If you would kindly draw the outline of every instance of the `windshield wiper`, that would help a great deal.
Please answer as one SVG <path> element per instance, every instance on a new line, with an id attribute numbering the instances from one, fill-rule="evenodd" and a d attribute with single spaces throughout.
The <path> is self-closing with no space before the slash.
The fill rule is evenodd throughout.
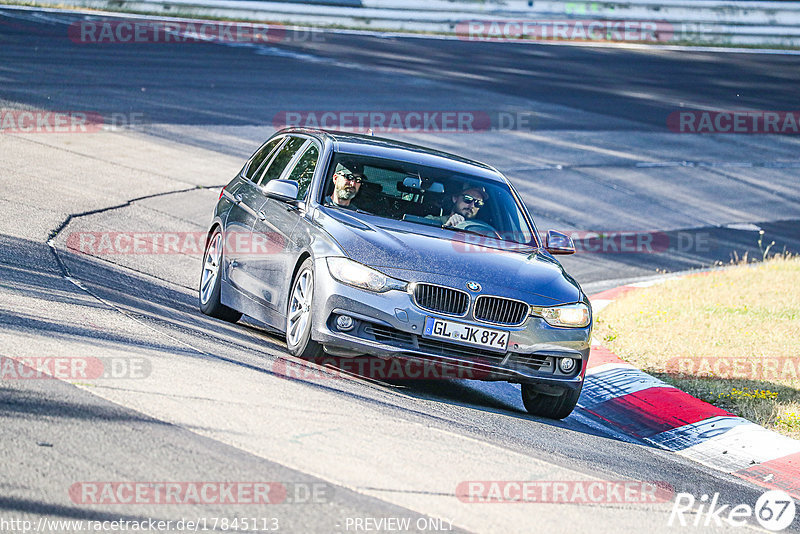
<path id="1" fill-rule="evenodd" d="M 498 239 L 503 240 L 495 236 L 490 236 L 483 233 L 478 232 L 471 230 L 460 228 L 452 227 L 440 226 L 440 228 L 456 232 L 468 233 L 488 238 L 494 239 Z"/>

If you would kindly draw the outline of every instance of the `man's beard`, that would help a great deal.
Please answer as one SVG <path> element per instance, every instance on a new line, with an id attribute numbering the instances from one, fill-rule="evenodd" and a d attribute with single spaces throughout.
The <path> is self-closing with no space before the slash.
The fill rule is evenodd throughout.
<path id="1" fill-rule="evenodd" d="M 469 207 L 465 207 L 459 212 L 465 219 L 469 219 L 474 217 L 473 209 Z"/>
<path id="2" fill-rule="evenodd" d="M 349 190 L 345 189 L 341 189 L 337 191 L 337 198 L 340 200 L 350 200 L 356 196 L 356 191 L 353 189 Z"/>

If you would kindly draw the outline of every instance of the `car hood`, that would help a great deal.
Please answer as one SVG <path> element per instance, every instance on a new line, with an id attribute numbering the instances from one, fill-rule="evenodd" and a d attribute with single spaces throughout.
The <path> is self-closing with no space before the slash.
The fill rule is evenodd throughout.
<path id="1" fill-rule="evenodd" d="M 542 249 L 528 248 L 511 251 L 480 244 L 482 238 L 468 234 L 447 232 L 443 236 L 441 230 L 411 223 L 398 223 L 409 229 L 389 228 L 371 223 L 372 217 L 357 217 L 338 210 L 326 210 L 315 218 L 331 235 L 350 258 L 401 280 L 412 282 L 427 282 L 467 290 L 466 282 L 476 282 L 482 285 L 482 293 L 526 300 L 529 304 L 548 306 L 582 301 L 582 292 L 577 282 L 565 273 L 561 265 Z"/>

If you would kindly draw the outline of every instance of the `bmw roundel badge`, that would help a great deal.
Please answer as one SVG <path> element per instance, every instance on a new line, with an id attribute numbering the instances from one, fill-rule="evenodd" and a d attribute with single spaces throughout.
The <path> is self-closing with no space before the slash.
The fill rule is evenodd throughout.
<path id="1" fill-rule="evenodd" d="M 479 292 L 481 289 L 481 285 L 476 282 L 470 281 L 466 283 L 467 288 L 472 291 L 475 292 Z"/>

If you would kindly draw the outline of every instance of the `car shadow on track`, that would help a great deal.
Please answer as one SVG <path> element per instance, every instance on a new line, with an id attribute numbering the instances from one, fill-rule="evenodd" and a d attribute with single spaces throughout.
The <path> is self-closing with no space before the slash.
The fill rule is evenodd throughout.
<path id="1" fill-rule="evenodd" d="M 574 413 L 561 421 L 530 415 L 523 406 L 519 385 L 500 381 L 486 382 L 482 381 L 458 379 L 456 380 L 432 381 L 417 380 L 391 381 L 392 385 L 404 388 L 404 393 L 419 398 L 499 415 L 504 417 L 544 424 L 549 426 L 572 430 L 595 436 L 615 439 L 619 439 L 619 432 L 598 419 L 587 414 L 577 407 Z M 578 420 L 577 413 L 595 420 L 596 425 L 588 426 L 584 419 Z"/>
<path id="2" fill-rule="evenodd" d="M 98 310 L 116 310 L 145 325 L 156 327 L 160 325 L 201 338 L 212 339 L 221 345 L 251 343 L 255 342 L 247 331 L 237 326 L 206 317 L 199 312 L 196 296 L 189 291 L 90 256 L 59 250 L 58 256 L 70 277 L 83 287 L 85 291 L 66 279 L 51 249 L 45 244 L 6 235 L 0 235 L 0 305 L 0 329 L 22 333 L 28 332 L 57 339 L 87 341 L 97 346 L 99 352 L 105 347 L 121 347 L 195 356 L 199 353 L 187 345 L 171 342 L 165 336 L 156 341 L 155 336 L 142 337 L 129 333 L 123 328 L 114 329 L 114 325 L 94 324 L 80 315 L 85 310 L 88 317 Z M 281 350 L 280 343 L 258 339 L 259 346 Z M 14 305 L 24 301 L 24 306 Z"/>

